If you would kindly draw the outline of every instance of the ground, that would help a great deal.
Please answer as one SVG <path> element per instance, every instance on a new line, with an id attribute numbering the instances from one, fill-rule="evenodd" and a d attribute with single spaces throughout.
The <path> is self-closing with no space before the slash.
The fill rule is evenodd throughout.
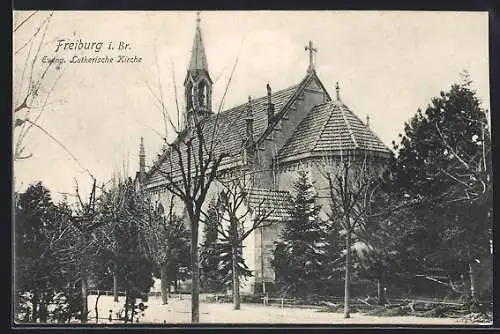
<path id="1" fill-rule="evenodd" d="M 267 306 L 256 304 L 241 304 L 241 310 L 232 310 L 232 303 L 208 303 L 200 302 L 200 323 L 259 323 L 263 324 L 276 323 L 319 324 L 355 324 L 359 325 L 368 324 L 435 325 L 459 325 L 465 323 L 459 319 L 449 318 L 426 318 L 410 316 L 386 317 L 369 316 L 361 313 L 353 313 L 349 319 L 344 319 L 342 313 L 319 312 L 315 309 L 293 308 L 288 307 L 282 308 L 278 306 Z M 150 297 L 148 303 L 143 303 L 149 307 L 139 316 L 139 323 L 190 323 L 191 316 L 190 309 L 190 295 L 182 295 L 182 299 L 172 297 L 167 305 L 162 305 L 160 297 Z M 111 296 L 101 296 L 99 300 L 99 323 L 108 324 L 109 311 L 113 309 L 113 318 L 116 318 L 116 314 L 123 306 L 124 300 L 122 296 L 116 304 Z M 95 302 L 96 296 L 89 296 L 89 323 L 95 322 Z M 122 323 L 115 319 L 112 323 Z M 200 300 L 205 299 L 202 295 Z"/>

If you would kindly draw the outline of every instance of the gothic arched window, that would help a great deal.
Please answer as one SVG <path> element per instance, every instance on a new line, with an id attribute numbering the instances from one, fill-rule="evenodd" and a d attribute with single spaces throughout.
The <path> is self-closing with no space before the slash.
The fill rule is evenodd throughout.
<path id="1" fill-rule="evenodd" d="M 199 100 L 198 101 L 200 106 L 206 107 L 208 106 L 209 92 L 208 85 L 206 81 L 205 80 L 201 80 L 198 86 L 198 94 L 199 94 L 198 98 Z"/>

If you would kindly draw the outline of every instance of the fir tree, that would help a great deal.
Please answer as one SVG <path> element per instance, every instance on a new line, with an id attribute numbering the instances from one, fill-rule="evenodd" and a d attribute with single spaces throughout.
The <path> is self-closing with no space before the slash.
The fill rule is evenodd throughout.
<path id="1" fill-rule="evenodd" d="M 231 244 L 230 240 L 223 238 L 216 246 L 216 250 L 218 257 L 219 262 L 217 271 L 218 270 L 220 281 L 225 287 L 231 287 L 233 282 L 232 251 L 233 246 Z M 248 278 L 253 276 L 252 271 L 248 267 L 245 262 L 243 256 L 243 245 L 237 249 L 236 254 L 236 267 L 238 271 L 238 276 L 241 286 L 244 281 Z M 228 234 L 232 233 L 228 229 Z"/>
<path id="2" fill-rule="evenodd" d="M 219 270 L 220 254 L 220 250 L 217 245 L 218 235 L 218 223 L 217 201 L 215 197 L 210 203 L 207 212 L 204 222 L 204 226 L 203 230 L 204 236 L 204 240 L 201 246 L 200 259 L 200 263 L 201 273 L 200 273 L 202 288 L 207 292 L 214 292 L 222 290 L 223 284 L 220 278 L 221 276 Z"/>
<path id="3" fill-rule="evenodd" d="M 449 91 L 441 92 L 439 96 L 434 98 L 424 112 L 419 109 L 416 114 L 405 126 L 399 145 L 394 144 L 398 154 L 391 168 L 394 191 L 399 192 L 409 199 L 415 199 L 423 203 L 420 207 L 413 209 L 411 219 L 405 221 L 407 233 L 406 237 L 408 249 L 418 261 L 417 269 L 425 273 L 429 268 L 440 267 L 450 273 L 461 271 L 463 275 L 468 272 L 470 276 L 470 294 L 474 296 L 477 288 L 475 270 L 477 263 L 490 255 L 490 245 L 492 225 L 491 211 L 492 207 L 491 156 L 490 138 L 486 113 L 472 88 L 469 76 L 465 71 L 462 83 L 452 85 Z"/>
<path id="4" fill-rule="evenodd" d="M 78 275 L 78 268 L 74 250 L 75 236 L 74 231 L 67 223 L 67 217 L 72 214 L 70 208 L 64 203 L 55 205 L 52 201 L 50 191 L 40 183 L 29 186 L 25 192 L 20 194 L 16 199 L 15 228 L 15 258 L 16 320 L 26 322 L 46 322 L 51 319 L 61 322 L 68 320 L 79 313 L 80 301 L 74 287 L 75 280 Z M 47 307 L 51 304 L 56 307 L 51 310 Z"/>
<path id="5" fill-rule="evenodd" d="M 313 186 L 309 181 L 306 172 L 299 172 L 299 178 L 294 185 L 295 195 L 292 201 L 292 208 L 290 209 L 291 219 L 287 221 L 281 234 L 281 240 L 275 243 L 275 249 L 272 264 L 277 274 L 278 281 L 282 284 L 282 291 L 288 294 L 304 296 L 310 294 L 319 292 L 322 287 L 322 280 L 325 276 L 325 269 L 328 268 L 327 235 L 318 216 L 320 208 L 316 203 L 316 197 Z"/>
<path id="6" fill-rule="evenodd" d="M 203 287 L 208 291 L 214 292 L 223 290 L 231 286 L 232 282 L 232 246 L 230 240 L 232 238 L 230 229 L 227 230 L 228 237 L 221 236 L 219 230 L 222 226 L 222 222 L 220 218 L 224 211 L 220 204 L 219 198 L 214 198 L 210 203 L 207 211 L 204 228 L 204 235 L 205 239 L 201 247 L 201 274 Z M 242 248 L 239 248 L 237 256 L 237 268 L 239 268 L 239 277 L 243 280 L 252 276 L 252 272 L 248 268 L 244 261 L 242 253 Z"/>

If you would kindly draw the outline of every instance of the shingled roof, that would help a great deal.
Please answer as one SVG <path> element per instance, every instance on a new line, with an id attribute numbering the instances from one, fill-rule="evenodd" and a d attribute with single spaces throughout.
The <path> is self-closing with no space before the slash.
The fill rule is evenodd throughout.
<path id="1" fill-rule="evenodd" d="M 269 217 L 265 220 L 275 220 L 282 221 L 290 218 L 291 198 L 290 194 L 286 191 L 281 191 L 258 188 L 252 188 L 248 190 L 247 200 L 247 204 L 251 209 L 260 211 L 263 214 L 269 214 Z"/>
<path id="2" fill-rule="evenodd" d="M 246 138 L 246 125 L 245 121 L 248 102 L 215 114 L 210 115 L 203 127 L 204 139 L 207 144 L 211 142 L 214 137 L 214 156 L 218 156 L 223 152 L 230 155 L 222 161 L 221 167 L 226 166 L 236 162 L 240 159 L 240 153 L 243 142 Z M 162 174 L 172 171 L 174 174 L 179 168 L 176 153 L 169 158 L 169 151 L 165 151 L 162 155 L 154 164 L 146 174 L 147 183 L 154 183 L 159 182 L 163 179 Z M 267 115 L 267 95 L 250 101 L 254 118 L 253 127 L 253 132 L 255 141 L 262 135 L 267 128 L 268 124 Z M 275 92 L 271 94 L 271 99 L 274 106 L 275 113 L 280 112 L 294 95 L 300 85 L 298 84 Z M 154 172 L 160 170 L 160 172 Z"/>
<path id="3" fill-rule="evenodd" d="M 282 147 L 278 153 L 278 161 L 282 163 L 319 155 L 339 155 L 343 152 L 353 151 L 358 150 L 375 152 L 385 156 L 390 154 L 391 152 L 383 143 L 349 108 L 339 101 L 331 101 L 326 103 L 313 107 L 306 117 L 304 118 L 286 144 Z"/>

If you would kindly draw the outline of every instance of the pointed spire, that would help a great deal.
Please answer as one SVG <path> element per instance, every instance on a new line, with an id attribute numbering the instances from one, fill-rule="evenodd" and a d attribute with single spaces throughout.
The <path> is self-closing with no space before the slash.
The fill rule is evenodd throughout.
<path id="1" fill-rule="evenodd" d="M 246 115 L 246 135 L 248 143 L 253 141 L 253 121 L 254 123 L 253 115 L 252 104 L 252 100 L 251 96 L 248 96 L 248 101 Z"/>
<path id="2" fill-rule="evenodd" d="M 144 143 L 143 137 L 141 137 L 140 140 L 140 156 L 145 156 L 145 152 Z"/>
<path id="3" fill-rule="evenodd" d="M 340 86 L 338 81 L 337 80 L 335 88 L 336 90 L 336 98 L 339 102 L 341 100 L 340 97 Z"/>
<path id="4" fill-rule="evenodd" d="M 274 118 L 274 105 L 272 102 L 272 91 L 271 87 L 269 83 L 266 84 L 267 96 L 267 106 L 268 122 L 268 126 L 272 121 L 273 116 Z"/>
<path id="5" fill-rule="evenodd" d="M 253 115 L 252 104 L 252 100 L 251 96 L 248 96 L 247 112 L 246 117 L 247 115 L 247 119 L 252 119 L 253 121 Z"/>
<path id="6" fill-rule="evenodd" d="M 200 21 L 201 21 L 199 12 L 197 12 L 197 17 L 196 22 L 197 20 L 195 36 L 192 50 L 191 59 L 189 65 L 189 70 L 206 70 L 208 73 L 208 67 L 202 35 L 200 25 Z"/>
<path id="7" fill-rule="evenodd" d="M 146 173 L 145 172 L 145 151 L 143 137 L 141 137 L 139 155 L 139 172 L 142 174 Z"/>

